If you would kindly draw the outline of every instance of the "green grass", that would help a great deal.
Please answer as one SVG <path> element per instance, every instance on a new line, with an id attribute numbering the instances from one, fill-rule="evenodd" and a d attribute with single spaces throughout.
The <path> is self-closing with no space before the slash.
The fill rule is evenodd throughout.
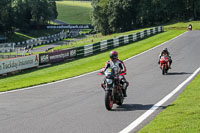
<path id="1" fill-rule="evenodd" d="M 34 39 L 34 37 L 29 36 L 22 33 L 16 32 L 15 33 L 16 35 L 26 37 L 24 38 Z"/>
<path id="2" fill-rule="evenodd" d="M 32 37 L 24 36 L 26 35 L 18 34 L 16 31 L 15 33 L 8 36 L 8 42 L 18 42 L 30 39 L 32 39 Z"/>
<path id="3" fill-rule="evenodd" d="M 0 80 L 0 91 L 4 91 L 16 89 L 46 83 L 71 77 L 75 76 L 89 72 L 102 68 L 107 60 L 109 59 L 109 51 L 103 53 L 85 58 L 62 64 L 55 65 L 51 67 L 46 68 L 42 68 L 24 72 L 20 74 L 13 76 L 2 78 Z M 162 43 L 184 32 L 183 30 L 170 30 L 148 38 L 138 42 L 121 47 L 114 49 L 119 52 L 119 58 L 123 60 L 137 54 L 146 50 Z"/>
<path id="4" fill-rule="evenodd" d="M 164 28 L 168 30 L 169 29 L 179 29 L 186 30 L 189 24 L 192 24 L 193 28 L 193 30 L 200 30 L 200 21 L 193 21 L 189 22 L 181 22 L 168 25 L 164 26 L 166 27 Z"/>
<path id="5" fill-rule="evenodd" d="M 58 19 L 70 24 L 91 24 L 90 14 L 92 9 L 91 2 L 72 1 L 57 1 L 56 4 L 57 6 L 58 16 L 57 20 Z"/>
<path id="6" fill-rule="evenodd" d="M 27 40 L 41 37 L 46 36 L 47 36 L 61 32 L 61 30 L 33 30 L 31 31 L 26 33 L 20 32 L 15 32 L 15 33 L 8 36 L 8 42 L 18 42 Z"/>
<path id="7" fill-rule="evenodd" d="M 0 82 L 1 86 L 0 87 L 0 91 L 4 91 L 16 89 L 46 83 L 63 79 L 75 76 L 96 70 L 100 69 L 104 64 L 108 58 L 109 51 L 103 53 L 85 58 L 62 64 L 52 66 L 47 68 L 35 69 L 30 71 L 26 71 L 16 75 L 10 76 L 5 77 L 1 78 Z M 186 31 L 185 29 L 183 30 L 178 28 L 166 29 L 165 27 L 165 32 L 159 34 L 148 38 L 138 42 L 121 47 L 114 49 L 119 52 L 119 57 L 123 60 L 137 54 L 157 45 L 158 45 L 176 36 L 177 36 Z M 97 39 L 92 42 L 99 41 L 109 39 L 122 35 L 126 35 L 141 31 L 146 29 L 138 29 L 140 30 L 131 31 L 123 33 L 104 36 L 98 34 L 96 38 Z M 90 44 L 91 38 L 87 38 L 84 45 Z M 193 28 L 195 28 L 195 23 L 198 23 L 195 21 L 190 23 L 194 24 L 194 25 Z M 182 27 L 180 22 L 179 24 L 178 22 L 177 27 Z M 167 27 L 172 27 L 175 25 L 170 25 Z M 77 43 L 77 45 L 81 45 L 79 44 Z"/>
<path id="8" fill-rule="evenodd" d="M 137 133 L 199 133 L 200 131 L 200 103 L 200 74 L 198 74 L 196 78 L 187 86 L 182 94 L 170 105 L 163 111 L 149 124 Z"/>
<path id="9" fill-rule="evenodd" d="M 150 27 L 151 28 L 140 29 L 126 32 L 113 34 L 105 36 L 103 36 L 103 35 L 99 33 L 100 34 L 93 35 L 78 41 L 69 43 L 65 45 L 55 47 L 53 50 L 56 50 L 69 48 L 82 46 L 98 42 L 105 40 L 111 39 L 112 38 L 121 36 L 126 35 L 132 34 L 138 32 L 152 28 Z M 190 22 L 181 22 L 173 24 L 167 25 L 165 27 L 165 31 L 172 30 L 185 30 L 186 32 L 186 29 L 190 23 L 193 25 L 193 30 L 200 30 L 200 21 L 192 21 Z"/>
<path id="10" fill-rule="evenodd" d="M 125 32 L 121 33 L 117 33 L 105 36 L 104 37 L 101 33 L 95 34 L 97 35 L 92 35 L 88 37 L 75 42 L 71 42 L 65 45 L 58 46 L 53 49 L 54 50 L 65 49 L 69 48 L 82 46 L 98 42 L 105 40 L 111 39 L 115 37 L 123 36 L 124 35 L 128 35 L 138 32 L 148 29 L 151 29 L 149 28 L 144 28 L 146 29 L 141 29 Z"/>
<path id="11" fill-rule="evenodd" d="M 91 24 L 90 13 L 92 9 L 91 2 L 79 1 L 56 1 L 58 13 L 58 19 L 71 24 Z M 16 32 L 13 34 L 8 36 L 8 42 L 18 42 L 40 37 L 45 36 L 51 35 L 60 32 L 60 30 L 33 30 L 27 33 L 17 32 Z"/>
<path id="12" fill-rule="evenodd" d="M 59 30 L 51 29 L 46 29 L 42 30 L 33 30 L 25 34 L 34 38 L 36 38 L 46 36 L 53 35 L 51 34 L 56 34 L 62 31 L 58 29 Z"/>

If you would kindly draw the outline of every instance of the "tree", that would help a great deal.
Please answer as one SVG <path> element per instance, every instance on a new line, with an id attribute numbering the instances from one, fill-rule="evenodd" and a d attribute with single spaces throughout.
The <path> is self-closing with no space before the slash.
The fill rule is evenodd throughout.
<path id="1" fill-rule="evenodd" d="M 31 12 L 31 8 L 28 0 L 17 0 L 17 3 L 16 1 L 14 9 L 15 11 L 15 27 L 20 29 L 25 32 L 26 31 L 30 30 L 29 29 L 29 25 L 30 27 L 32 17 Z"/>
<path id="2" fill-rule="evenodd" d="M 121 32 L 126 31 L 133 28 L 136 23 L 135 19 L 136 17 L 136 8 L 135 8 L 137 4 L 136 3 L 137 0 L 127 1 L 129 0 L 101 0 L 99 1 L 97 0 L 92 2 L 93 9 L 92 14 L 92 20 L 93 24 L 98 31 L 105 35 L 108 34 L 117 32 Z"/>
<path id="3" fill-rule="evenodd" d="M 49 0 L 49 3 L 48 10 L 51 15 L 48 16 L 48 20 L 53 20 L 57 18 L 58 14 L 56 5 L 56 1 L 55 3 L 56 0 Z"/>
<path id="4" fill-rule="evenodd" d="M 108 11 L 107 13 L 108 9 L 107 11 L 108 8 L 106 3 L 110 0 L 100 0 L 102 1 L 97 0 L 95 1 L 92 2 L 93 9 L 92 14 L 92 19 L 93 25 L 94 25 L 96 30 L 101 32 L 104 35 L 111 33 L 110 32 L 108 21 Z"/>
<path id="5" fill-rule="evenodd" d="M 32 0 L 28 2 L 31 3 L 31 8 L 32 22 L 35 23 L 40 24 L 44 24 L 48 23 L 48 21 L 56 19 L 58 15 L 57 11 L 56 4 L 55 0 L 36 0 L 32 1 Z"/>
<path id="6" fill-rule="evenodd" d="M 23 31 L 27 31 L 29 30 L 31 25 L 36 24 L 34 25 L 42 24 L 46 24 L 50 21 L 56 19 L 58 14 L 57 11 L 55 0 L 1 0 L 0 3 L 0 30 L 1 32 L 12 33 L 16 27 L 22 30 Z"/>
<path id="7" fill-rule="evenodd" d="M 8 33 L 12 33 L 13 31 L 13 27 L 14 19 L 13 21 L 14 13 L 14 12 L 12 8 L 13 6 L 11 1 L 3 0 L 1 0 L 0 3 L 0 31 L 3 32 Z"/>
<path id="8" fill-rule="evenodd" d="M 134 28 L 138 28 L 163 24 L 170 21 L 175 20 L 179 20 L 177 21 L 184 20 L 195 19 L 200 19 L 200 1 L 198 0 L 93 0 L 92 4 L 93 8 L 92 15 L 92 20 L 95 27 L 103 34 L 108 34 L 112 33 L 121 32 L 134 29 Z"/>
<path id="9" fill-rule="evenodd" d="M 200 19 L 200 15 L 199 17 L 200 13 L 200 1 L 198 0 L 186 0 L 184 1 L 186 9 L 185 12 L 187 16 L 185 16 L 189 19 L 191 19 L 191 18 L 196 20 L 199 19 Z"/>

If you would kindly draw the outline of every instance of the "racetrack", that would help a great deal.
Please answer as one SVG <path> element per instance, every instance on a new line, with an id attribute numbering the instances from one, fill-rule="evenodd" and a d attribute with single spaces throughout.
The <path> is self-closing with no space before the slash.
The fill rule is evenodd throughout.
<path id="1" fill-rule="evenodd" d="M 199 46 L 200 38 L 200 31 L 191 31 L 193 32 L 188 32 L 177 38 L 163 45 L 143 54 L 132 59 L 127 60 L 125 64 L 128 70 L 126 77 L 130 84 L 128 91 L 128 96 L 125 100 L 123 106 L 116 106 L 115 104 L 113 111 L 106 111 L 104 104 L 104 92 L 100 85 L 103 77 L 97 75 L 97 72 L 56 83 L 23 90 L 5 93 L 0 93 L 0 133 L 78 133 L 116 133 L 121 131 L 155 104 L 168 94 L 193 73 L 200 65 L 199 55 L 200 51 L 200 44 Z M 162 75 L 158 65 L 158 56 L 163 47 L 167 47 L 171 54 L 173 60 L 172 69 L 170 70 L 168 75 Z M 158 112 L 163 110 L 168 104 L 175 99 L 179 93 L 162 106 L 150 117 L 132 132 L 136 131 L 150 121 Z"/>

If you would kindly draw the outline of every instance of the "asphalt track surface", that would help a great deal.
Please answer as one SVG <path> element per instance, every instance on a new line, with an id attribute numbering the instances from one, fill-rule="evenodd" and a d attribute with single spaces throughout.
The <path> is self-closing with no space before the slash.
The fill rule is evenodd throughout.
<path id="1" fill-rule="evenodd" d="M 103 78 L 102 76 L 98 76 L 96 72 L 86 75 L 56 83 L 7 93 L 0 93 L 0 133 L 116 133 L 121 131 L 148 110 L 155 104 L 168 94 L 191 75 L 200 65 L 199 56 L 200 58 L 200 31 L 194 31 L 185 33 L 179 37 L 166 43 L 163 45 L 134 58 L 125 61 L 128 71 L 126 77 L 130 84 L 128 91 L 128 96 L 125 100 L 122 106 L 115 105 L 112 111 L 106 111 L 104 103 L 104 92 L 100 85 Z M 168 75 L 162 75 L 158 65 L 158 56 L 163 47 L 167 47 L 171 53 L 173 61 L 172 69 L 170 70 Z M 174 100 L 181 91 L 179 91 L 176 95 L 163 105 L 154 113 L 144 121 L 136 128 L 131 132 L 135 132 L 149 122 L 161 111 Z"/>

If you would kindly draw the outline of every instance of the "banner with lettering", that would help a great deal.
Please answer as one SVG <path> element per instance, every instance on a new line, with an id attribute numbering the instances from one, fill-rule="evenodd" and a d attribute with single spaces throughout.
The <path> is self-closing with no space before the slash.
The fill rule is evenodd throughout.
<path id="1" fill-rule="evenodd" d="M 72 59 L 72 58 L 76 57 L 76 50 L 75 48 L 71 48 L 73 49 L 61 50 L 56 51 L 45 53 L 43 53 L 39 54 L 39 64 L 42 65 L 47 64 L 51 64 L 61 62 L 68 59 Z"/>
<path id="2" fill-rule="evenodd" d="M 25 69 L 39 66 L 39 60 L 38 55 L 29 55 L 31 56 L 27 56 L 16 58 L 11 59 L 3 60 L 0 61 L 0 74 L 8 73 L 11 72 L 19 70 L 21 70 Z"/>

